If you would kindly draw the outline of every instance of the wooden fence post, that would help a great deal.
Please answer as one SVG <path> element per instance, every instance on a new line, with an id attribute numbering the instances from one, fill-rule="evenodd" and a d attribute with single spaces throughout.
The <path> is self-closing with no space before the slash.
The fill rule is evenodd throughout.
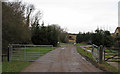
<path id="1" fill-rule="evenodd" d="M 94 47 L 94 43 L 92 46 L 92 53 L 93 55 Z"/>
<path id="2" fill-rule="evenodd" d="M 99 54 L 99 63 L 101 64 L 102 63 L 103 51 L 103 47 L 104 46 L 100 45 Z"/>
<path id="3" fill-rule="evenodd" d="M 3 53 L 2 56 L 2 63 L 4 61 L 3 58 Z"/>
<path id="4" fill-rule="evenodd" d="M 10 57 L 9 59 L 10 53 L 10 49 L 9 51 L 10 47 L 10 44 L 8 47 L 8 52 L 7 59 L 9 63 L 10 59 Z"/>
<path id="5" fill-rule="evenodd" d="M 105 54 L 106 54 L 104 49 L 104 62 L 105 60 Z"/>
<path id="6" fill-rule="evenodd" d="M 10 62 L 11 56 L 11 46 L 12 48 L 11 44 L 9 44 L 8 49 L 8 55 L 7 57 L 8 59 L 7 58 L 8 62 Z"/>

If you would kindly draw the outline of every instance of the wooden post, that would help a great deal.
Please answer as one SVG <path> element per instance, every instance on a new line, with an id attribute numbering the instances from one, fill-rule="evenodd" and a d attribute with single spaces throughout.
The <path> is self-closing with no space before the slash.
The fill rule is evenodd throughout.
<path id="1" fill-rule="evenodd" d="M 8 49 L 8 57 L 7 55 L 8 59 L 8 62 L 10 62 L 11 56 L 11 50 L 12 46 L 13 45 L 9 44 Z"/>
<path id="2" fill-rule="evenodd" d="M 99 63 L 101 64 L 102 63 L 103 51 L 103 46 L 101 44 L 99 51 Z"/>
<path id="3" fill-rule="evenodd" d="M 2 63 L 4 61 L 3 58 L 3 53 L 2 56 Z"/>
<path id="4" fill-rule="evenodd" d="M 7 59 L 9 63 L 10 60 L 10 44 L 8 47 L 8 52 Z"/>
<path id="5" fill-rule="evenodd" d="M 92 53 L 93 55 L 94 47 L 94 43 L 92 46 Z"/>
<path id="6" fill-rule="evenodd" d="M 105 60 L 105 49 L 104 51 L 104 62 Z"/>
<path id="7" fill-rule="evenodd" d="M 9 47 L 8 45 L 8 53 L 7 57 L 8 63 L 10 61 L 9 56 L 10 55 L 9 52 L 10 54 Z"/>

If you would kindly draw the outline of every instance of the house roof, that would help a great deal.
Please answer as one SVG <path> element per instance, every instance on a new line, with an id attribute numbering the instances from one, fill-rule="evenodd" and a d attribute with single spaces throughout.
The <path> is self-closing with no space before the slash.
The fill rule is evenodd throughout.
<path id="1" fill-rule="evenodd" d="M 120 33 L 120 27 L 117 27 L 117 28 L 119 31 Z"/>
<path id="2" fill-rule="evenodd" d="M 117 27 L 115 31 L 116 32 L 117 28 L 120 33 L 120 27 Z"/>

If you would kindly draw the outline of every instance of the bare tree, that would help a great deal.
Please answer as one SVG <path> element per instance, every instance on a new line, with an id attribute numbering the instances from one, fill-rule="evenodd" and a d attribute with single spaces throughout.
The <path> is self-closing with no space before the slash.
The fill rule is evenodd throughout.
<path id="1" fill-rule="evenodd" d="M 41 11 L 37 11 L 39 12 L 36 12 L 35 16 L 34 14 L 33 17 L 31 20 L 31 25 L 32 27 L 36 26 L 39 22 L 39 21 L 42 17 L 42 15 Z"/>
<path id="2" fill-rule="evenodd" d="M 26 24 L 28 28 L 30 25 L 30 16 L 31 14 L 35 9 L 34 5 L 30 4 L 28 6 L 27 4 L 26 11 Z"/>

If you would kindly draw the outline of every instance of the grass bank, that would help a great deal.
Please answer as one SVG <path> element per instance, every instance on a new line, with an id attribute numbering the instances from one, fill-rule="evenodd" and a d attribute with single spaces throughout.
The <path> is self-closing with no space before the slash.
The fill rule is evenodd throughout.
<path id="1" fill-rule="evenodd" d="M 26 61 L 22 62 L 17 62 L 19 61 L 15 62 L 3 62 L 2 65 L 2 72 L 19 72 L 24 68 L 28 66 L 31 62 Z"/>
<path id="2" fill-rule="evenodd" d="M 86 46 L 88 44 L 81 43 L 77 43 L 76 46 Z"/>
<path id="3" fill-rule="evenodd" d="M 109 72 L 118 72 L 118 70 L 117 69 L 106 62 L 104 60 L 102 64 L 97 63 L 93 58 L 92 55 L 93 54 L 79 47 L 77 47 L 77 51 L 84 57 L 85 57 L 87 61 L 89 61 L 98 68 L 104 71 Z M 120 72 L 119 71 L 119 73 L 120 73 Z"/>
<path id="4" fill-rule="evenodd" d="M 6 61 L 7 59 L 7 57 L 4 57 L 4 62 L 2 64 L 2 72 L 19 72 L 32 63 L 33 62 L 27 61 L 9 61 L 11 62 Z M 58 47 L 52 47 L 54 48 L 50 47 L 44 47 L 44 49 L 42 48 L 34 47 L 30 47 L 32 48 L 26 48 L 27 51 L 32 52 L 40 52 L 43 54 L 39 55 L 40 56 L 36 58 L 36 57 L 29 57 L 29 59 L 35 60 L 36 59 L 36 61 L 39 57 L 49 52 Z M 22 59 L 21 55 L 20 57 L 14 58 L 15 59 L 22 60 Z M 35 53 L 32 53 L 34 54 L 30 54 L 33 56 L 35 56 Z M 19 54 L 16 53 L 15 55 L 17 56 Z M 43 49 L 41 50 L 36 50 L 38 49 Z M 46 49 L 50 49 L 48 50 L 44 50 Z M 33 49 L 34 48 L 34 50 L 30 50 Z M 30 56 L 30 55 L 29 54 L 29 56 Z"/>

